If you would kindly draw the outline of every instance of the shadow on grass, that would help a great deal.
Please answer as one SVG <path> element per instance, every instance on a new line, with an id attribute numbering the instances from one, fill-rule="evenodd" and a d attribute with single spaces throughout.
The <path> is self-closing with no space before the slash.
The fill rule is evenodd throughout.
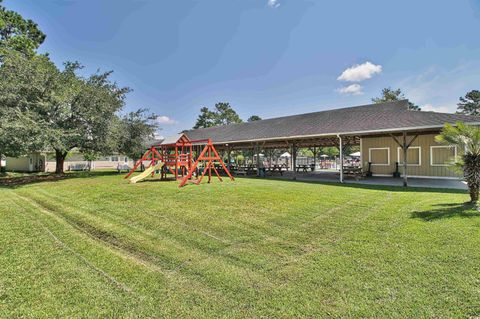
<path id="1" fill-rule="evenodd" d="M 421 219 L 425 221 L 432 221 L 436 220 L 456 217 L 471 218 L 476 217 L 480 217 L 480 212 L 477 208 L 476 205 L 469 202 L 465 203 L 454 203 L 436 204 L 433 209 L 429 210 L 412 212 L 411 217 L 417 219 Z"/>
<path id="2" fill-rule="evenodd" d="M 468 194 L 467 190 L 458 189 L 450 188 L 441 188 L 419 187 L 408 187 L 389 185 L 362 184 L 360 183 L 341 183 L 337 181 L 317 180 L 298 180 L 279 178 L 272 177 L 264 178 L 250 176 L 246 177 L 240 176 L 235 176 L 236 179 L 251 179 L 286 182 L 292 183 L 315 184 L 337 186 L 337 187 L 357 189 L 382 190 L 380 191 L 403 192 L 418 192 L 441 193 Z"/>
<path id="3" fill-rule="evenodd" d="M 27 174 L 19 176 L 0 176 L 0 188 L 16 188 L 25 185 L 40 183 L 45 182 L 55 182 L 68 179 L 87 178 L 91 178 L 116 175 L 120 176 L 125 175 L 112 170 L 106 170 L 104 171 L 78 172 L 68 172 L 60 175 L 53 173 L 45 173 Z"/>
<path id="4" fill-rule="evenodd" d="M 177 180 L 173 177 L 171 178 L 162 179 L 158 178 L 147 178 L 138 182 L 137 183 L 137 184 L 144 183 L 156 183 L 169 182 L 173 182 Z"/>

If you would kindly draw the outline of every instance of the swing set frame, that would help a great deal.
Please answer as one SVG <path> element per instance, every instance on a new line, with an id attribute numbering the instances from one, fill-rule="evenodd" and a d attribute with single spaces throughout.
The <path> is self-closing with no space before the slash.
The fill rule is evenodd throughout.
<path id="1" fill-rule="evenodd" d="M 128 179 L 144 162 L 148 162 L 147 168 L 151 167 L 160 162 L 164 163 L 163 167 L 160 171 L 160 180 L 166 180 L 168 171 L 174 176 L 175 180 L 179 181 L 179 187 L 184 187 L 187 183 L 200 184 L 205 175 L 207 175 L 209 184 L 212 180 L 213 172 L 222 183 L 223 180 L 214 164 L 219 164 L 230 180 L 235 181 L 233 177 L 215 148 L 211 139 L 199 140 L 190 141 L 184 133 L 174 143 L 162 143 L 150 146 L 141 158 L 136 163 L 130 172 L 123 178 Z M 194 148 L 198 150 L 194 159 Z M 151 177 L 155 176 L 155 171 L 152 171 Z M 200 166 L 203 166 L 203 170 L 200 174 Z M 204 144 L 203 151 L 199 151 Z"/>

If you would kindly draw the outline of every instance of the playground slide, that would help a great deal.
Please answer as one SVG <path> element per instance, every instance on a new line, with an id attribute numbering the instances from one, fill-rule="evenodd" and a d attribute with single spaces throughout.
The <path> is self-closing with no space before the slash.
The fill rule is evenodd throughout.
<path id="1" fill-rule="evenodd" d="M 163 162 L 159 162 L 157 165 L 148 167 L 145 171 L 131 178 L 130 179 L 130 183 L 136 183 L 148 177 L 149 176 L 156 170 L 163 169 L 161 168 L 165 165 L 164 164 Z"/>

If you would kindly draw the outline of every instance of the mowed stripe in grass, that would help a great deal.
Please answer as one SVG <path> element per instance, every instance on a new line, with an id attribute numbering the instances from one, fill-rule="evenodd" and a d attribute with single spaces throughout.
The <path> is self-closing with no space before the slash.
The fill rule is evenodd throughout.
<path id="1" fill-rule="evenodd" d="M 23 311 L 33 317 L 66 314 L 91 317 L 104 314 L 132 317 L 179 316 L 214 317 L 351 317 L 474 316 L 480 311 L 478 293 L 480 253 L 478 249 L 480 218 L 475 210 L 461 204 L 469 198 L 465 193 L 422 190 L 408 191 L 398 188 L 353 187 L 254 179 L 240 179 L 236 181 L 178 188 L 176 182 L 147 182 L 130 185 L 119 176 L 94 174 L 90 177 L 27 185 L 12 189 L 0 189 L 9 204 L 0 209 L 2 228 L 10 228 L 11 237 L 19 227 L 18 240 L 34 243 L 24 251 L 25 257 L 14 255 L 0 262 L 22 264 L 27 255 L 41 254 L 45 262 L 53 264 L 52 270 L 39 267 L 40 271 L 50 282 L 38 284 L 27 299 L 32 300 L 46 292 L 56 297 L 58 281 L 68 281 L 80 268 L 85 277 L 76 285 L 65 288 L 59 298 L 38 306 L 18 310 L 19 294 L 36 280 L 28 275 L 19 283 L 15 282 L 17 271 L 11 271 L 7 277 L 17 284 L 12 293 L 1 293 L 6 285 L 0 282 L 0 309 L 6 314 Z M 35 236 L 29 236 L 29 227 L 42 234 L 42 247 L 36 247 Z M 0 235 L 12 252 L 17 244 Z M 59 261 L 64 258 L 71 261 L 64 264 Z M 36 266 L 36 258 L 29 262 Z"/>

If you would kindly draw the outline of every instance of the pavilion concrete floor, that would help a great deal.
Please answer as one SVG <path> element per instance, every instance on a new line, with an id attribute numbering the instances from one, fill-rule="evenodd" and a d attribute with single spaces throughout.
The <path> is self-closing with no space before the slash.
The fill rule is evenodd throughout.
<path id="1" fill-rule="evenodd" d="M 440 188 L 453 189 L 467 189 L 466 183 L 460 180 L 446 179 L 412 178 L 408 178 L 408 187 Z M 357 181 L 355 178 L 346 176 L 343 183 L 372 185 L 393 186 L 403 186 L 403 178 L 383 177 L 373 177 L 363 178 Z M 316 171 L 314 172 L 298 172 L 296 175 L 296 181 L 302 181 L 335 182 L 339 182 L 339 172 L 335 171 Z M 281 177 L 279 174 L 271 175 L 267 175 L 267 178 L 284 179 L 293 180 L 293 172 L 287 170 Z"/>

